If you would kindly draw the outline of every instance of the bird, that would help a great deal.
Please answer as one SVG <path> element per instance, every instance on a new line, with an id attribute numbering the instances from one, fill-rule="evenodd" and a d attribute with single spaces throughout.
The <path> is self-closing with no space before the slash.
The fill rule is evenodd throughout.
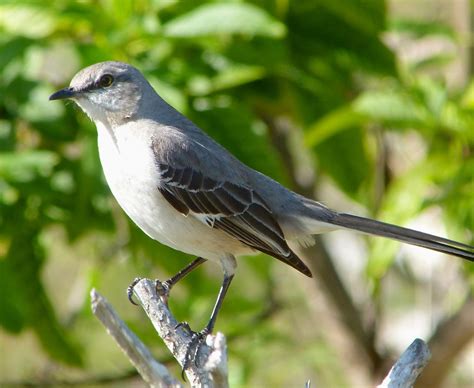
<path id="1" fill-rule="evenodd" d="M 317 234 L 340 229 L 353 230 L 364 234 L 385 237 L 469 260 L 474 262 L 474 247 L 444 238 L 371 219 L 335 211 L 318 202 L 293 192 L 267 176 L 245 165 L 193 123 L 161 98 L 138 69 L 129 64 L 116 61 L 107 61 L 94 64 L 79 71 L 72 79 L 69 86 L 51 95 L 50 100 L 72 99 L 90 118 L 96 125 L 100 160 L 107 183 L 120 206 L 139 228 L 153 240 L 198 257 L 164 284 L 168 293 L 177 282 L 207 260 L 220 264 L 223 271 L 223 280 L 209 321 L 202 331 L 194 333 L 198 341 L 213 332 L 218 314 L 237 267 L 236 257 L 262 252 L 277 259 L 309 277 L 313 274 L 289 245 L 292 241 L 304 245 L 310 244 Z"/>

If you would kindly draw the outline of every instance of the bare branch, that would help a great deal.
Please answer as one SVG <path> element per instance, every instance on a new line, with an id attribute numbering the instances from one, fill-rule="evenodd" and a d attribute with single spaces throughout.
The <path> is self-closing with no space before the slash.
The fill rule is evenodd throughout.
<path id="1" fill-rule="evenodd" d="M 383 381 L 377 388 L 411 388 L 419 375 L 430 359 L 431 355 L 428 347 L 424 341 L 420 339 L 415 339 L 402 355 L 392 368 L 389 373 Z"/>
<path id="2" fill-rule="evenodd" d="M 172 314 L 164 300 L 157 293 L 157 286 L 156 282 L 148 279 L 142 279 L 134 286 L 134 292 L 159 335 L 163 340 L 170 351 L 182 367 L 185 363 L 186 355 L 189 346 L 193 338 L 193 333 L 183 325 L 177 328 L 178 322 Z M 187 367 L 185 371 L 187 377 L 192 386 L 219 387 L 225 388 L 228 387 L 227 370 L 227 353 L 225 337 L 221 332 L 214 335 L 208 335 L 205 342 L 200 346 L 191 363 Z"/>
<path id="3" fill-rule="evenodd" d="M 106 327 L 107 331 L 114 339 L 149 386 L 154 387 L 183 387 L 169 372 L 166 367 L 156 361 L 153 357 L 150 352 L 138 338 L 126 325 L 119 317 L 107 300 L 94 289 L 91 292 L 91 300 L 92 312 L 102 323 Z"/>

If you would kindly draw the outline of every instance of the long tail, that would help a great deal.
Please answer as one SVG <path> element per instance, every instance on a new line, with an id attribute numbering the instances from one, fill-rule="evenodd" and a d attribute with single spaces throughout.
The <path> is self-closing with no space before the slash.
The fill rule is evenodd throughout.
<path id="1" fill-rule="evenodd" d="M 470 261 L 474 261 L 474 246 L 472 246 L 447 239 L 429 234 L 397 226 L 374 220 L 343 213 L 333 213 L 327 221 L 331 224 L 373 235 L 385 237 L 393 239 L 413 245 L 419 246 L 462 258 Z"/>

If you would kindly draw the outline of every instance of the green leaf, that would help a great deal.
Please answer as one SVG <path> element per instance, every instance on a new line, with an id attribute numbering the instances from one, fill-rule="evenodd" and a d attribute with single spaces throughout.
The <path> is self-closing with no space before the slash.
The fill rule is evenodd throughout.
<path id="1" fill-rule="evenodd" d="M 173 19 L 164 25 L 164 35 L 170 37 L 196 37 L 223 34 L 238 34 L 254 36 L 264 36 L 272 38 L 280 38 L 284 36 L 286 30 L 284 24 L 275 19 L 262 9 L 250 4 L 244 3 L 211 3 L 200 6 L 185 14 Z"/>
<path id="2" fill-rule="evenodd" d="M 452 63 L 456 58 L 456 53 L 443 53 L 438 54 L 410 62 L 410 68 L 414 71 L 422 72 L 426 72 L 432 69 L 437 69 L 442 68 Z"/>
<path id="3" fill-rule="evenodd" d="M 402 91 L 391 90 L 387 91 L 369 91 L 364 93 L 355 100 L 353 104 L 355 112 L 368 116 L 370 119 L 382 122 L 387 125 L 407 126 L 424 124 L 428 120 L 429 114 L 424 106 L 415 102 L 409 94 Z"/>
<path id="4" fill-rule="evenodd" d="M 206 95 L 218 91 L 235 87 L 258 80 L 264 77 L 266 73 L 265 68 L 257 66 L 235 65 L 231 65 L 210 79 L 202 77 L 198 77 L 191 79 L 190 86 L 190 93 L 193 95 Z"/>
<path id="5" fill-rule="evenodd" d="M 292 51 L 296 57 L 301 56 L 302 65 L 312 56 L 323 59 L 323 61 L 337 67 L 347 69 L 351 74 L 356 68 L 378 73 L 395 75 L 397 71 L 395 58 L 393 53 L 382 41 L 380 35 L 383 30 L 385 15 L 383 2 L 376 0 L 360 2 L 355 7 L 353 1 L 346 0 L 342 3 L 330 0 L 314 1 L 315 2 L 299 1 L 290 2 L 290 11 L 288 15 L 288 34 Z"/>
<path id="6" fill-rule="evenodd" d="M 463 93 L 461 102 L 462 106 L 471 110 L 471 113 L 474 113 L 474 80 L 472 80 L 466 88 L 465 92 Z"/>
<path id="7" fill-rule="evenodd" d="M 429 174 L 426 174 L 427 170 L 420 168 L 415 168 L 414 170 L 393 181 L 384 197 L 380 212 L 377 217 L 382 221 L 402 226 L 412 219 L 421 211 L 423 204 L 425 191 L 430 183 Z M 400 243 L 387 239 L 375 238 L 371 241 L 370 248 L 370 253 L 366 268 L 367 276 L 371 279 L 378 281 L 383 277 L 392 264 L 396 254 L 400 247 Z"/>
<path id="8" fill-rule="evenodd" d="M 330 0 L 320 0 L 319 3 L 326 8 L 339 17 L 348 25 L 349 25 L 360 31 L 362 31 L 368 34 L 374 35 L 384 29 L 385 25 L 385 6 L 383 1 L 377 0 L 363 0 L 365 1 L 341 0 L 336 1 Z"/>
<path id="9" fill-rule="evenodd" d="M 358 194 L 363 184 L 371 175 L 370 162 L 364 146 L 363 137 L 363 133 L 361 129 L 352 127 L 336 134 L 322 142 L 313 149 L 320 168 L 334 180 L 340 189 L 353 198 Z"/>
<path id="10" fill-rule="evenodd" d="M 441 114 L 447 100 L 447 91 L 445 87 L 431 78 L 427 77 L 420 77 L 417 81 L 415 87 L 415 93 L 421 95 L 422 101 L 431 115 L 437 120 Z"/>
<path id="11" fill-rule="evenodd" d="M 366 121 L 365 116 L 355 111 L 350 107 L 344 107 L 337 109 L 330 112 L 315 123 L 309 126 L 309 127 L 305 132 L 305 143 L 310 147 L 316 146 L 337 133 L 360 125 Z"/>
<path id="12" fill-rule="evenodd" d="M 55 28 L 56 22 L 54 15 L 47 7 L 43 7 L 26 4 L 19 4 L 12 4 L 0 5 L 0 28 L 9 33 L 16 36 L 20 36 L 37 39 L 44 38 L 51 34 Z"/>
<path id="13" fill-rule="evenodd" d="M 0 177 L 8 181 L 17 182 L 26 182 L 31 181 L 36 177 L 50 174 L 54 165 L 58 163 L 58 157 L 54 152 L 46 151 L 25 151 L 18 153 L 4 153 L 0 154 Z"/>
<path id="14" fill-rule="evenodd" d="M 426 36 L 432 35 L 436 35 L 446 37 L 454 41 L 456 35 L 454 31 L 451 27 L 444 23 L 440 23 L 433 20 L 425 21 L 418 20 L 404 19 L 395 18 L 391 20 L 389 28 L 393 31 L 398 33 L 402 33 L 409 34 L 414 37 L 418 38 L 422 38 Z"/>
<path id="15" fill-rule="evenodd" d="M 0 68 L 4 69 L 10 62 L 16 58 L 21 57 L 25 51 L 25 50 L 31 43 L 31 41 L 22 37 L 15 37 L 14 39 L 8 40 L 4 43 L 0 45 Z"/>
<path id="16" fill-rule="evenodd" d="M 153 87 L 160 95 L 164 100 L 180 112 L 184 113 L 187 107 L 187 101 L 182 90 L 153 76 L 149 76 L 147 79 Z"/>
<path id="17" fill-rule="evenodd" d="M 419 214 L 423 210 L 429 206 L 436 204 L 435 200 L 428 201 L 430 194 L 439 192 L 433 182 L 443 179 L 448 189 L 458 166 L 458 162 L 448 155 L 441 155 L 435 154 L 418 164 L 410 170 L 392 181 L 383 200 L 378 218 L 383 221 L 403 226 Z M 399 248 L 399 243 L 386 239 L 377 239 L 372 242 L 369 259 L 366 270 L 369 277 L 373 279 L 380 280 L 385 274 L 392 263 Z M 464 179 L 458 183 L 464 188 L 456 187 L 461 191 L 456 191 L 459 197 L 451 200 L 457 201 L 462 198 L 463 190 L 466 190 L 464 201 L 469 195 L 472 201 L 472 192 L 468 193 L 473 184 L 468 184 Z M 471 220 L 472 212 L 466 212 L 467 206 L 463 211 L 466 220 Z M 444 195 L 453 195 L 453 193 L 445 192 Z M 445 198 L 442 204 L 448 203 Z M 459 204 L 450 207 L 455 209 Z"/>
<path id="18" fill-rule="evenodd" d="M 461 163 L 450 155 L 446 155 L 447 160 L 443 163 L 443 167 L 451 163 L 455 171 L 441 178 L 441 183 L 442 193 L 433 202 L 442 207 L 448 221 L 448 225 L 453 233 L 449 233 L 453 239 L 472 243 L 474 239 L 473 230 L 474 232 L 474 206 L 472 206 L 474 187 L 474 158 L 467 159 L 463 159 Z M 446 171 L 445 167 L 437 171 Z"/>

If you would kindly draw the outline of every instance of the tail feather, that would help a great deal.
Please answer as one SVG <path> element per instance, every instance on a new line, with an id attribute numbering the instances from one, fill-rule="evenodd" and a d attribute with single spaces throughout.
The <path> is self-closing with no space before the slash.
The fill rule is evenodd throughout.
<path id="1" fill-rule="evenodd" d="M 271 256 L 294 268 L 303 274 L 311 278 L 314 277 L 313 276 L 310 270 L 298 256 L 290 249 L 288 255 L 286 256 L 279 254 L 277 254 L 273 251 L 267 250 L 260 248 L 258 250 Z"/>
<path id="2" fill-rule="evenodd" d="M 429 234 L 409 229 L 370 219 L 353 215 L 342 213 L 334 213 L 327 221 L 331 224 L 373 235 L 386 237 L 413 245 L 419 246 L 465 259 L 470 261 L 474 261 L 474 246 L 472 246 Z"/>

